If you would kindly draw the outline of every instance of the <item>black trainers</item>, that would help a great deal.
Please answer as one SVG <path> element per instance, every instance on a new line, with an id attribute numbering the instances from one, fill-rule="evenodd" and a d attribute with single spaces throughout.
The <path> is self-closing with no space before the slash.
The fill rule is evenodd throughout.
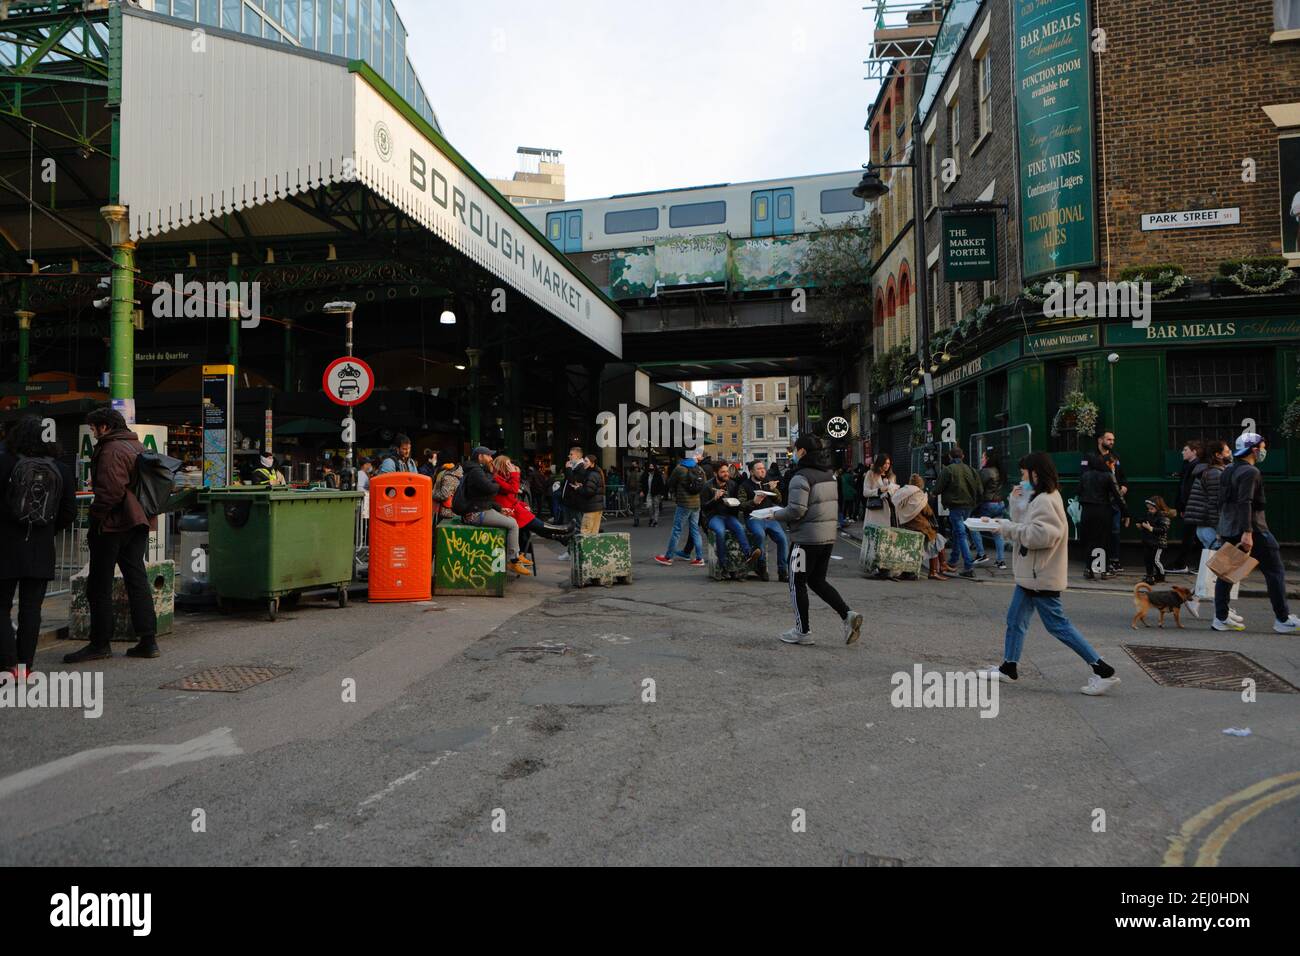
<path id="1" fill-rule="evenodd" d="M 972 562 L 976 566 L 981 566 L 986 564 L 989 562 L 989 558 L 985 555 L 980 555 Z"/>
<path id="2" fill-rule="evenodd" d="M 160 651 L 155 637 L 143 638 L 136 644 L 126 650 L 125 655 L 129 657 L 143 659 L 151 659 L 160 657 Z"/>
<path id="3" fill-rule="evenodd" d="M 976 577 L 975 573 L 973 569 L 967 569 L 960 572 L 959 576 L 963 578 L 973 579 Z"/>
<path id="4" fill-rule="evenodd" d="M 789 576 L 788 571 L 778 571 L 778 581 L 784 583 L 789 583 Z"/>
<path id="5" fill-rule="evenodd" d="M 97 646 L 93 644 L 88 644 L 81 649 L 70 653 L 64 656 L 63 660 L 64 664 L 78 664 L 84 662 L 111 658 L 113 656 L 111 646 Z"/>
<path id="6" fill-rule="evenodd" d="M 1008 565 L 1003 561 L 996 561 L 995 567 L 1000 570 L 1006 570 Z"/>

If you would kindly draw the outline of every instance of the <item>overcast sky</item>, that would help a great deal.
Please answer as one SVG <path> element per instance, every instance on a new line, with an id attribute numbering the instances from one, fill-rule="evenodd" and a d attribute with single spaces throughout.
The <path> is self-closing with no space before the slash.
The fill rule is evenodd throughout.
<path id="1" fill-rule="evenodd" d="M 584 0 L 397 0 L 409 34 L 408 51 L 448 138 L 485 176 L 509 178 L 517 168 L 516 146 L 558 148 L 566 165 L 568 199 L 580 199 L 634 191 L 782 177 L 854 169 L 867 158 L 867 137 L 863 128 L 872 90 L 863 78 L 872 22 L 861 0 L 662 0 L 654 3 Z"/>

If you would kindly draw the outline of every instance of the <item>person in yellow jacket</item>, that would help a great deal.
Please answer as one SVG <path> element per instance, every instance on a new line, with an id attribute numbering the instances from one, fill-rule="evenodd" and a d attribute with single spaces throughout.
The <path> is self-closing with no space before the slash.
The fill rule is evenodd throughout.
<path id="1" fill-rule="evenodd" d="M 274 468 L 274 457 L 270 454 L 264 454 L 259 459 L 259 467 L 252 472 L 252 485 L 282 486 L 287 484 L 281 472 Z"/>

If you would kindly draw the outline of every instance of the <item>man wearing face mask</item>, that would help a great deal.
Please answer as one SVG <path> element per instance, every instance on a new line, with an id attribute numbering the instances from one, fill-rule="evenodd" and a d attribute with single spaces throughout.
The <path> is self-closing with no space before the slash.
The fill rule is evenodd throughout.
<path id="1" fill-rule="evenodd" d="M 1260 434 L 1246 431 L 1237 438 L 1234 453 L 1235 463 L 1223 472 L 1219 484 L 1220 507 L 1218 534 L 1225 544 L 1239 547 L 1259 562 L 1259 569 L 1264 578 L 1275 618 L 1273 631 L 1284 634 L 1300 632 L 1300 619 L 1290 613 L 1286 595 L 1286 580 L 1278 543 L 1268 528 L 1265 513 L 1264 483 L 1258 466 L 1263 464 L 1267 455 L 1267 444 Z M 1231 619 L 1228 607 L 1233 582 L 1218 578 L 1215 583 L 1215 617 L 1211 627 L 1220 631 L 1243 631 L 1244 623 Z"/>

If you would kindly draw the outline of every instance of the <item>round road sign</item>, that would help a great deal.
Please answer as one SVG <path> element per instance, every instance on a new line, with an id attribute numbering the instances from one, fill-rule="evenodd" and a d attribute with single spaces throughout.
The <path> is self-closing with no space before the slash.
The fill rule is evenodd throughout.
<path id="1" fill-rule="evenodd" d="M 844 417 L 837 416 L 830 419 L 827 425 L 827 429 L 828 433 L 832 438 L 839 439 L 846 437 L 849 433 L 850 428 L 849 423 Z"/>
<path id="2" fill-rule="evenodd" d="M 334 360 L 326 369 L 323 376 L 323 388 L 329 398 L 335 403 L 346 406 L 350 406 L 362 403 L 371 395 L 375 382 L 374 373 L 367 363 L 357 358 L 346 356 Z"/>

